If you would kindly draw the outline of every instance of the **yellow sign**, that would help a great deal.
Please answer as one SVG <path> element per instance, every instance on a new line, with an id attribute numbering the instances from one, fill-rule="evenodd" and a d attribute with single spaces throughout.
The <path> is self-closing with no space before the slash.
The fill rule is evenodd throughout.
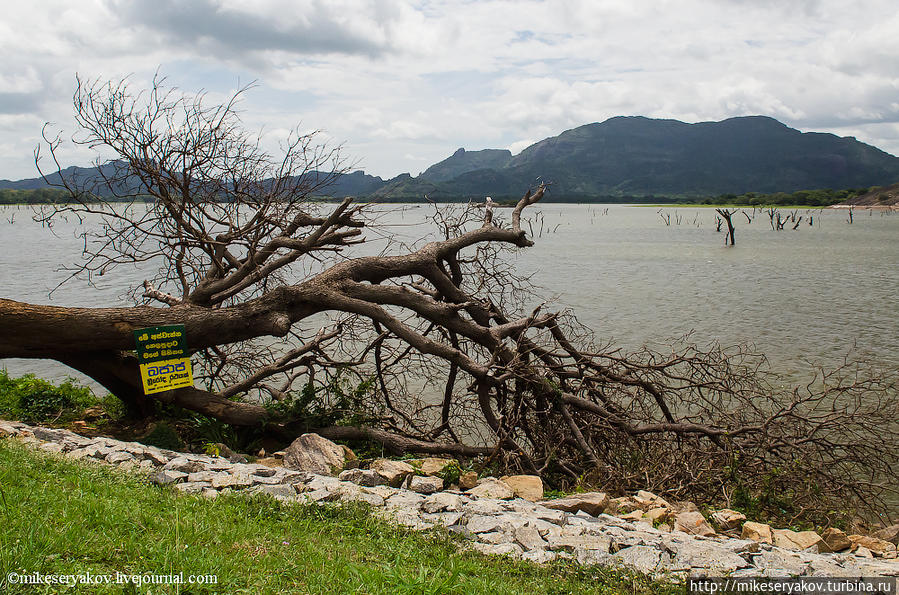
<path id="1" fill-rule="evenodd" d="M 193 385 L 193 379 L 190 358 L 183 358 L 155 362 L 139 365 L 145 394 L 150 394 Z"/>

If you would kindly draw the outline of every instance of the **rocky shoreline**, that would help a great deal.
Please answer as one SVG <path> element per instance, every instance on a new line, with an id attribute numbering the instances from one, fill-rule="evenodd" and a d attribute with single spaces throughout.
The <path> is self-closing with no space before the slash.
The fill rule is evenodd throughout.
<path id="1" fill-rule="evenodd" d="M 850 577 L 899 576 L 895 537 L 887 530 L 883 537 L 848 535 L 835 530 L 821 534 L 780 530 L 748 521 L 736 511 L 715 511 L 708 520 L 688 503 L 670 503 L 649 491 L 614 499 L 596 492 L 539 502 L 544 492 L 538 477 L 526 476 L 481 479 L 456 473 L 447 479 L 448 460 L 431 458 L 412 461 L 375 460 L 365 470 L 358 467 L 350 450 L 311 433 L 303 436 L 278 456 L 247 464 L 240 459 L 170 451 L 134 442 L 84 437 L 67 430 L 49 429 L 0 420 L 0 438 L 11 436 L 38 449 L 74 459 L 93 461 L 144 474 L 156 484 L 171 485 L 178 491 L 212 497 L 233 490 L 264 493 L 284 502 L 367 502 L 377 514 L 416 531 L 440 526 L 467 539 L 465 546 L 486 554 L 507 555 L 541 564 L 562 557 L 582 564 L 619 565 L 659 578 L 677 580 L 692 576 L 768 577 L 805 576 Z"/>

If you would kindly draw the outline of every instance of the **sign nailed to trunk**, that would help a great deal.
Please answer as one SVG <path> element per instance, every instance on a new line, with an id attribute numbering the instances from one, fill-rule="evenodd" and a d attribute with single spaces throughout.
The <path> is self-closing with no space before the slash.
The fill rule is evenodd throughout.
<path id="1" fill-rule="evenodd" d="M 189 355 L 187 349 L 185 329 L 184 325 L 171 325 L 134 330 L 138 360 L 145 394 L 149 394 L 193 385 L 193 381 Z"/>

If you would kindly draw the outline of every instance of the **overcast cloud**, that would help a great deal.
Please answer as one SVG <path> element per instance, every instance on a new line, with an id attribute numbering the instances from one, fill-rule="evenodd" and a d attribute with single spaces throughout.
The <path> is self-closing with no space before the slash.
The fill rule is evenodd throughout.
<path id="1" fill-rule="evenodd" d="M 803 131 L 823 131 L 856 138 L 899 155 L 899 12 L 894 1 L 791 0 L 573 1 L 425 1 L 163 0 L 36 0 L 4 6 L 0 37 L 4 66 L 0 75 L 0 178 L 16 179 L 36 176 L 32 155 L 44 121 L 72 134 L 71 101 L 76 72 L 85 78 L 131 76 L 134 86 L 146 85 L 157 70 L 172 84 L 188 91 L 208 90 L 210 100 L 223 99 L 243 83 L 259 82 L 242 103 L 246 125 L 263 131 L 272 147 L 295 125 L 322 130 L 362 170 L 388 178 L 405 171 L 415 174 L 459 148 L 521 148 L 572 127 L 618 115 L 641 115 L 694 122 L 757 114 L 771 116 Z M 87 165 L 90 154 L 70 147 L 64 155 L 67 164 Z"/>

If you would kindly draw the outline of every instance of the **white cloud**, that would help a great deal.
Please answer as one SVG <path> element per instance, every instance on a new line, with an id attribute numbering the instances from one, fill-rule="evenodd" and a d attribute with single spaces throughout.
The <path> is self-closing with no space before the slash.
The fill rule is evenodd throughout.
<path id="1" fill-rule="evenodd" d="M 0 178 L 35 176 L 31 155 L 44 121 L 54 121 L 70 132 L 74 74 L 115 78 L 132 72 L 134 85 L 147 85 L 157 68 L 174 84 L 191 92 L 206 88 L 210 100 L 225 98 L 240 82 L 259 81 L 241 104 L 247 126 L 264 129 L 270 142 L 297 124 L 324 129 L 370 172 L 387 177 L 443 159 L 457 148 L 509 147 L 513 150 L 571 127 L 621 114 L 701 121 L 750 114 L 770 115 L 798 128 L 850 134 L 895 154 L 899 152 L 899 92 L 899 13 L 889 0 L 808 0 L 791 2 L 736 0 L 686 0 L 677 3 L 642 0 L 406 1 L 236 0 L 136 3 L 121 0 L 38 0 L 6 6 L 0 37 L 6 67 L 0 77 Z M 67 148 L 66 158 L 85 158 L 83 152 Z"/>

